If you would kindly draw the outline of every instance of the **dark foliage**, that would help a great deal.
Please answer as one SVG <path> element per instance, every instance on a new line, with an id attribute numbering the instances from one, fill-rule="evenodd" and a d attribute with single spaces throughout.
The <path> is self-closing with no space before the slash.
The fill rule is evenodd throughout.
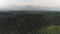
<path id="1" fill-rule="evenodd" d="M 31 13 L 27 12 L 26 14 L 25 12 L 21 12 L 21 15 L 20 12 L 9 12 L 8 14 L 6 13 L 6 15 L 4 15 L 4 13 L 3 14 L 4 16 L 2 16 L 2 15 L 0 16 L 0 26 L 1 27 L 0 30 L 4 30 L 5 31 L 7 30 L 11 32 L 11 31 L 18 31 L 18 32 L 21 32 L 22 31 L 22 32 L 32 32 L 32 31 L 37 31 L 42 29 L 42 27 L 46 27 L 49 26 L 50 24 L 54 24 L 54 25 L 60 25 L 60 16 L 59 13 L 56 14 L 56 12 L 50 12 L 50 13 L 46 12 L 45 14 L 43 11 L 42 13 L 37 12 L 37 13 L 35 12 L 34 14 L 33 12 L 30 12 Z M 29 14 L 28 13 L 29 13 Z M 39 14 L 38 13 L 39 13 Z"/>

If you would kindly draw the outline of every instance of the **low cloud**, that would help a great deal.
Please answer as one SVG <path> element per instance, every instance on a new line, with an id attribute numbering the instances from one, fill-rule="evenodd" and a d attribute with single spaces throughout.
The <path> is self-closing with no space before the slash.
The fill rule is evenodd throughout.
<path id="1" fill-rule="evenodd" d="M 60 0 L 32 0 L 25 2 L 20 2 L 22 1 L 18 2 L 15 2 L 11 0 L 10 2 L 5 2 L 7 1 L 3 2 L 4 1 L 0 2 L 0 7 L 5 7 L 18 6 L 25 6 L 29 5 L 34 6 L 47 7 L 51 8 L 52 7 L 60 7 Z M 20 0 L 15 0 L 18 1 Z M 25 0 L 23 0 L 23 1 L 24 1 Z M 11 3 L 11 1 L 12 1 L 12 2 Z"/>

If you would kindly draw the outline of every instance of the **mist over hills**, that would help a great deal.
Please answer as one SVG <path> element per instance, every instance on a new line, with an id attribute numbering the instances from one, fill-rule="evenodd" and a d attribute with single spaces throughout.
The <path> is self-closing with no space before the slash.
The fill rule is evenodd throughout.
<path id="1" fill-rule="evenodd" d="M 58 7 L 52 8 L 47 7 L 35 6 L 28 5 L 26 6 L 17 6 L 13 5 L 9 7 L 0 7 L 0 10 L 51 10 L 56 11 L 60 11 L 60 9 Z"/>
<path id="2" fill-rule="evenodd" d="M 29 6 L 17 6 L 5 7 L 0 8 L 0 10 L 38 10 L 39 8 L 31 6 L 32 5 L 27 5 Z"/>

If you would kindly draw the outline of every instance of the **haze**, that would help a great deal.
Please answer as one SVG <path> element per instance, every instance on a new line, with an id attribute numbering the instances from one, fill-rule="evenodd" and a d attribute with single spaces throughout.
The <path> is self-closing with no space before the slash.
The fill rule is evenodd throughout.
<path id="1" fill-rule="evenodd" d="M 56 10 L 60 8 L 60 0 L 0 0 L 0 8 L 7 8 L 8 7 L 8 8 L 15 9 L 10 7 L 16 6 L 18 7 L 18 6 L 22 6 L 23 7 L 23 6 L 27 6 L 30 5 L 34 7 L 44 7 L 44 8 L 46 7 L 46 8 L 52 8 Z M 20 9 L 20 8 L 19 8 Z M 55 8 L 56 8 L 56 9 Z"/>

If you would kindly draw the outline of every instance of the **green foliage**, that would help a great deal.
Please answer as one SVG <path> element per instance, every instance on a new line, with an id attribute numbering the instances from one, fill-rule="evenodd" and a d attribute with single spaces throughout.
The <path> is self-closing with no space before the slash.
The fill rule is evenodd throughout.
<path id="1" fill-rule="evenodd" d="M 42 31 L 42 34 L 48 34 L 47 31 L 48 33 L 48 29 L 50 34 L 57 34 L 55 33 L 58 29 L 59 32 L 59 29 L 55 26 L 52 25 L 56 25 L 60 24 L 60 16 L 58 16 L 51 14 L 53 15 L 49 14 L 27 14 L 25 15 L 20 15 L 8 16 L 1 16 L 0 18 L 0 22 L 4 24 L 0 24 L 3 25 L 4 25 L 5 28 L 7 28 L 6 26 L 8 26 L 8 30 L 10 32 L 12 33 L 10 34 L 20 34 L 22 32 L 26 32 L 30 33 L 33 32 L 38 33 L 39 32 L 41 34 Z M 15 13 L 14 12 L 14 14 L 15 14 Z M 50 33 L 50 32 L 51 32 L 52 33 Z"/>
<path id="2" fill-rule="evenodd" d="M 48 26 L 50 27 L 45 27 L 38 32 L 42 32 L 39 34 L 43 33 L 41 34 L 60 34 L 59 30 L 60 32 L 60 26 L 52 25 Z"/>
<path id="3" fill-rule="evenodd" d="M 49 14 L 48 15 L 44 15 L 44 14 L 27 14 L 27 15 L 17 15 L 12 17 L 6 17 L 5 20 L 8 21 L 9 25 L 8 25 L 8 28 L 10 32 L 14 32 L 16 34 L 18 32 L 19 34 L 20 32 L 35 32 L 35 33 L 38 33 L 38 32 L 41 33 L 42 32 L 42 34 L 48 34 L 48 29 L 50 34 L 51 33 L 51 34 L 56 34 L 55 32 L 58 31 L 56 30 L 57 28 L 55 26 L 52 26 L 52 25 L 57 25 L 56 22 L 55 22 L 57 19 L 55 19 L 58 18 L 59 16 L 56 17 L 55 15 L 49 15 Z M 50 24 L 51 26 L 49 26 Z M 43 28 L 45 28 L 44 30 Z M 51 24 L 53 24 L 51 25 Z M 60 22 L 60 21 L 59 22 Z"/>

